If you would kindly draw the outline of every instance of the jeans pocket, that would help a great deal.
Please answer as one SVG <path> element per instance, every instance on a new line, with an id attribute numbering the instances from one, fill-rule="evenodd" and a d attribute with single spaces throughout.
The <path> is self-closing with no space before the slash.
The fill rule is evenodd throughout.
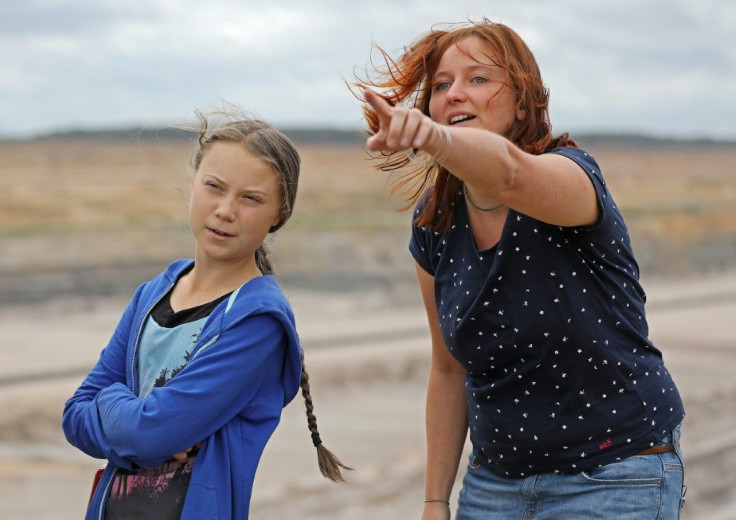
<path id="1" fill-rule="evenodd" d="M 619 486 L 661 486 L 664 477 L 662 461 L 656 456 L 633 456 L 580 474 L 584 481 L 590 484 L 597 484 Z"/>

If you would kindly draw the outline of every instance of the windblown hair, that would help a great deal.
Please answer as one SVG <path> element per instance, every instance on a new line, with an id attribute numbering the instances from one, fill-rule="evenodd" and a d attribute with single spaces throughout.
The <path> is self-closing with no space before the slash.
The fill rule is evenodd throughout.
<path id="1" fill-rule="evenodd" d="M 292 142 L 281 132 L 269 124 L 256 119 L 244 118 L 211 128 L 205 115 L 197 111 L 200 122 L 199 134 L 196 147 L 192 156 L 192 168 L 197 171 L 205 155 L 215 142 L 229 142 L 240 143 L 252 154 L 258 157 L 271 167 L 278 176 L 281 189 L 280 221 L 269 229 L 269 233 L 273 233 L 282 227 L 291 216 L 294 208 L 300 171 L 300 157 Z M 321 473 L 327 478 L 337 482 L 344 481 L 340 468 L 352 469 L 342 464 L 338 458 L 323 446 L 319 434 L 310 391 L 309 377 L 302 361 L 301 389 L 305 402 L 308 427 L 318 454 L 318 462 Z M 266 247 L 262 244 L 256 252 L 256 263 L 262 274 L 273 274 L 274 270 Z"/>
<path id="2" fill-rule="evenodd" d="M 527 116 L 522 120 L 516 120 L 505 136 L 523 151 L 538 155 L 560 146 L 578 147 L 566 132 L 553 138 L 549 115 L 549 93 L 542 80 L 538 65 L 531 51 L 518 34 L 506 25 L 484 19 L 445 30 L 433 30 L 418 39 L 395 61 L 383 48 L 377 48 L 385 64 L 385 69 L 376 68 L 377 78 L 359 82 L 356 86 L 378 88 L 389 103 L 416 107 L 429 117 L 432 79 L 444 54 L 451 46 L 468 37 L 478 38 L 488 45 L 492 53 L 488 58 L 507 72 L 507 85 L 516 95 L 517 110 L 524 110 Z M 462 189 L 462 181 L 440 166 L 413 168 L 406 151 L 377 153 L 374 157 L 382 160 L 378 168 L 384 171 L 393 172 L 400 169 L 405 172 L 395 181 L 393 191 L 403 190 L 407 204 L 403 209 L 408 209 L 416 203 L 429 186 L 433 186 L 424 210 L 416 219 L 417 225 L 430 227 L 435 232 L 449 229 L 453 214 L 453 206 Z M 377 114 L 365 103 L 364 114 L 369 127 L 368 134 L 373 135 L 380 129 Z"/>

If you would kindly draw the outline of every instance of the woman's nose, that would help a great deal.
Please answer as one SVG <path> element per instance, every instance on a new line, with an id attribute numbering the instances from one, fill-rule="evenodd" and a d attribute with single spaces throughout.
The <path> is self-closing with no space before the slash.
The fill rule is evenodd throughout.
<path id="1" fill-rule="evenodd" d="M 463 101 L 466 97 L 464 90 L 459 82 L 456 81 L 451 84 L 447 92 L 447 98 L 448 102 L 454 102 Z"/>

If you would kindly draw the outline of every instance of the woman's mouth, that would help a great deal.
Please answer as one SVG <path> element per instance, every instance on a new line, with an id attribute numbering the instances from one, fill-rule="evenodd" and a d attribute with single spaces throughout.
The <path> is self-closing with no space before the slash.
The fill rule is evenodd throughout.
<path id="1" fill-rule="evenodd" d="M 460 123 L 474 119 L 476 117 L 468 114 L 461 114 L 463 115 L 458 115 L 450 117 L 449 122 L 450 125 L 454 125 Z"/>

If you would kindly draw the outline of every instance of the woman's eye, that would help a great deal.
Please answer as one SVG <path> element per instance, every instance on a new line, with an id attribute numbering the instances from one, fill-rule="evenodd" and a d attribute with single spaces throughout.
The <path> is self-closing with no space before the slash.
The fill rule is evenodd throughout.
<path id="1" fill-rule="evenodd" d="M 450 86 L 450 82 L 444 81 L 443 82 L 439 82 L 434 85 L 434 90 L 437 91 L 445 90 L 449 88 Z"/>
<path id="2" fill-rule="evenodd" d="M 488 80 L 486 78 L 479 76 L 474 76 L 471 81 L 472 83 L 481 84 L 486 83 Z"/>
<path id="3" fill-rule="evenodd" d="M 219 185 L 213 182 L 206 182 L 206 186 L 213 189 L 218 189 L 220 188 Z"/>

